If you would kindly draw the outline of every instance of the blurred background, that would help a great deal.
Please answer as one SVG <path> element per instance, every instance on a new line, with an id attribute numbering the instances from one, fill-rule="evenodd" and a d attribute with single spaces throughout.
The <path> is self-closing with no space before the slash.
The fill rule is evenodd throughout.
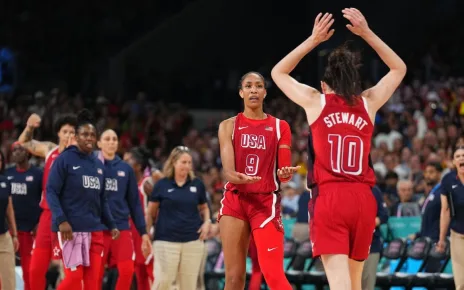
<path id="1" fill-rule="evenodd" d="M 223 185 L 217 135 L 219 121 L 237 114 L 242 108 L 237 86 L 241 76 L 249 70 L 258 71 L 268 78 L 269 84 L 266 111 L 290 123 L 293 134 L 293 163 L 302 166 L 301 172 L 283 192 L 286 219 L 289 225 L 288 238 L 292 233 L 292 224 L 298 214 L 308 209 L 299 207 L 298 198 L 305 193 L 304 181 L 308 128 L 303 110 L 292 103 L 271 83 L 270 70 L 281 58 L 310 35 L 315 16 L 321 11 L 335 14 L 335 36 L 304 58 L 293 74 L 299 80 L 318 88 L 327 52 L 348 40 L 361 53 L 363 61 L 362 71 L 366 88 L 378 81 L 388 70 L 372 49 L 346 29 L 341 10 L 346 7 L 356 7 L 363 12 L 371 28 L 405 60 L 409 70 L 404 82 L 378 114 L 371 155 L 385 202 L 392 213 L 400 202 L 411 201 L 421 205 L 431 188 L 424 182 L 423 168 L 430 161 L 441 163 L 445 174 L 451 167 L 451 148 L 463 134 L 464 116 L 464 18 L 460 16 L 464 10 L 464 2 L 456 0 L 329 1 L 199 0 L 153 1 L 45 1 L 0 1 L 0 148 L 9 161 L 10 146 L 18 137 L 31 113 L 42 115 L 43 123 L 34 138 L 41 140 L 54 140 L 53 122 L 59 115 L 91 107 L 98 120 L 98 129 L 113 128 L 120 135 L 120 154 L 135 146 L 145 146 L 151 153 L 159 169 L 173 147 L 182 144 L 193 149 L 194 165 L 207 187 L 213 213 L 217 215 Z M 403 179 L 412 181 L 411 193 L 404 197 L 398 195 L 397 182 Z M 31 163 L 40 164 L 44 161 L 32 158 Z M 417 230 L 412 228 L 403 238 Z"/>

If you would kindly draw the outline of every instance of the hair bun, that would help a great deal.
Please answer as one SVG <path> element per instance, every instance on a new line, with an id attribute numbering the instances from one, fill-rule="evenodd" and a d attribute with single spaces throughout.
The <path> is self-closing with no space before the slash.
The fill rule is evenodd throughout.
<path id="1" fill-rule="evenodd" d="M 89 123 L 93 123 L 93 117 L 91 111 L 87 109 L 82 109 L 77 115 L 77 120 L 79 124 Z"/>

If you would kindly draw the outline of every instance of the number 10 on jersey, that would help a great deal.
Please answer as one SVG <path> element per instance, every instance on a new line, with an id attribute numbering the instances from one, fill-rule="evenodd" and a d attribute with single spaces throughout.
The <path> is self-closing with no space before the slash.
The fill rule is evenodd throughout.
<path id="1" fill-rule="evenodd" d="M 363 143 L 360 137 L 351 135 L 348 135 L 343 137 L 338 134 L 328 134 L 328 141 L 331 147 L 330 157 L 332 170 L 336 173 L 343 173 L 353 175 L 360 175 L 362 171 Z"/>

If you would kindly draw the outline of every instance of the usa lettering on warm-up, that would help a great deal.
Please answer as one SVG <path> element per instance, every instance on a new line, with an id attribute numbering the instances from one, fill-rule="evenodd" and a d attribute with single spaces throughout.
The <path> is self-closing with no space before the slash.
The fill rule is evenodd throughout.
<path id="1" fill-rule="evenodd" d="M 83 187 L 86 188 L 95 189 L 100 190 L 100 181 L 98 177 L 90 176 L 83 175 Z"/>
<path id="2" fill-rule="evenodd" d="M 366 121 L 361 117 L 354 115 L 356 114 L 345 112 L 338 112 L 336 113 L 332 113 L 325 117 L 323 119 L 329 129 L 330 128 L 337 124 L 347 124 L 352 125 L 361 130 L 369 123 Z"/>
<path id="3" fill-rule="evenodd" d="M 27 185 L 24 183 L 11 183 L 11 194 L 22 195 L 27 195 Z"/>
<path id="4" fill-rule="evenodd" d="M 117 192 L 118 190 L 118 183 L 117 179 L 110 178 L 106 178 L 105 183 L 105 190 L 108 191 L 112 191 Z"/>
<path id="5" fill-rule="evenodd" d="M 265 138 L 263 135 L 247 134 L 242 134 L 241 137 L 241 147 L 246 148 L 261 149 L 265 150 L 266 149 Z"/>

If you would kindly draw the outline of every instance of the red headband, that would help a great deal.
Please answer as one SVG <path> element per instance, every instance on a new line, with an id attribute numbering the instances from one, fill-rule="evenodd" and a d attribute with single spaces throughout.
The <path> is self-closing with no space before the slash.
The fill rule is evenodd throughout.
<path id="1" fill-rule="evenodd" d="M 13 150 L 16 145 L 20 145 L 22 148 L 22 144 L 18 141 L 15 141 L 11 146 L 11 150 Z"/>

